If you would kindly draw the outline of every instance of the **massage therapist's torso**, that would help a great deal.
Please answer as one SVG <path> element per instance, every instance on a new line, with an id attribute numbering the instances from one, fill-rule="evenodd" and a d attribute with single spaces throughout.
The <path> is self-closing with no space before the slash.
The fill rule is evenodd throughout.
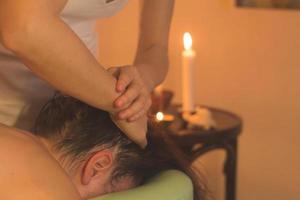
<path id="1" fill-rule="evenodd" d="M 0 124 L 0 157 L 1 161 L 0 170 L 0 199 L 15 200 L 42 200 L 79 200 L 80 198 L 78 193 L 71 181 L 57 162 L 44 147 L 29 134 L 16 129 L 13 129 Z"/>
<path id="2" fill-rule="evenodd" d="M 0 122 L 7 125 L 29 130 L 37 114 L 41 107 L 53 93 L 53 88 L 46 83 L 35 76 L 19 59 L 0 44 Z M 66 5 L 61 14 L 61 18 L 65 21 L 89 49 L 93 55 L 97 56 L 97 48 L 98 44 L 97 35 L 94 31 L 94 27 L 97 19 L 107 17 L 114 14 L 125 6 L 128 0 L 68 0 Z"/>

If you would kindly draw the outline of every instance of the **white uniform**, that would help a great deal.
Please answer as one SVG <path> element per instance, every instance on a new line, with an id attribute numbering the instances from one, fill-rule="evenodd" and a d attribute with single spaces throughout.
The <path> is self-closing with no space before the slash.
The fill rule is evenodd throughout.
<path id="1" fill-rule="evenodd" d="M 41 107 L 53 94 L 54 89 L 45 82 L 36 77 L 17 57 L 6 49 L 0 44 L 0 123 L 3 123 L 7 125 L 29 130 L 32 126 L 35 118 Z M 111 16 L 123 8 L 126 4 L 128 0 L 69 0 L 61 14 L 61 17 L 81 39 L 92 53 L 96 56 L 98 43 L 97 35 L 94 31 L 95 24 L 97 19 Z"/>

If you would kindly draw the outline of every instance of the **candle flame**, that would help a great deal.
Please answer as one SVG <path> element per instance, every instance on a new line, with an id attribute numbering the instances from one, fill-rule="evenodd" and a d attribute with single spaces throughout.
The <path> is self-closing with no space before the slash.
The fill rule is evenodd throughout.
<path id="1" fill-rule="evenodd" d="M 158 112 L 156 115 L 156 119 L 159 121 L 162 121 L 164 118 L 164 114 L 162 112 Z"/>
<path id="2" fill-rule="evenodd" d="M 189 32 L 185 32 L 183 38 L 184 46 L 185 50 L 190 50 L 192 47 L 193 42 L 191 34 Z"/>

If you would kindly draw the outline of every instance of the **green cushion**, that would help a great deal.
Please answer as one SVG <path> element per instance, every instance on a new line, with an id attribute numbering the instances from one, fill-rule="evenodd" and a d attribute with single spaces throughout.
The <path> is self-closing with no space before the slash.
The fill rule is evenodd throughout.
<path id="1" fill-rule="evenodd" d="M 123 192 L 113 193 L 96 198 L 92 200 L 193 200 L 193 187 L 192 183 L 190 179 L 187 175 L 180 171 L 176 170 L 168 170 L 160 173 L 141 186 Z"/>

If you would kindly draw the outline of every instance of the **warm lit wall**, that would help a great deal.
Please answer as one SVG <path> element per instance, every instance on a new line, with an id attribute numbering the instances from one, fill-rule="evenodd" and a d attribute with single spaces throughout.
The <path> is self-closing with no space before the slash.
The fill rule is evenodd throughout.
<path id="1" fill-rule="evenodd" d="M 300 117 L 300 11 L 282 11 L 258 9 L 243 9 L 235 8 L 233 0 L 193 0 L 187 1 L 177 0 L 171 37 L 170 50 L 171 68 L 165 86 L 175 91 L 177 103 L 181 101 L 180 81 L 180 63 L 181 39 L 183 31 L 191 31 L 195 41 L 195 49 L 198 53 L 196 78 L 197 92 L 197 102 L 230 110 L 241 115 L 245 122 L 245 129 L 240 139 L 239 157 L 238 200 L 300 200 L 300 155 L 300 126 L 298 121 Z M 100 23 L 101 41 L 101 61 L 106 65 L 115 65 L 128 63 L 132 60 L 136 45 L 138 8 L 138 0 L 131 0 L 127 8 L 118 16 Z M 220 175 L 221 167 L 224 157 L 223 153 L 211 153 L 203 161 L 210 184 L 217 200 L 221 199 L 222 185 L 222 180 Z"/>
<path id="2" fill-rule="evenodd" d="M 125 8 L 125 9 L 116 16 L 108 19 L 99 21 L 99 24 L 97 28 L 100 33 L 100 61 L 105 67 L 114 66 L 119 66 L 132 63 L 133 57 L 135 53 L 137 44 L 138 32 L 139 17 L 140 7 L 139 0 L 131 0 L 129 4 Z"/>

